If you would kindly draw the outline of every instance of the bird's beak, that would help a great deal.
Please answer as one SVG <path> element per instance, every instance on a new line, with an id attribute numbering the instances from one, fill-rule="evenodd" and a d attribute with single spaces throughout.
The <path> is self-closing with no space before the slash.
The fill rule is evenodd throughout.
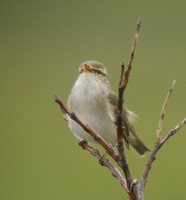
<path id="1" fill-rule="evenodd" d="M 90 66 L 86 64 L 84 64 L 82 68 L 82 71 L 86 73 L 91 73 L 92 71 L 92 70 L 91 66 Z"/>

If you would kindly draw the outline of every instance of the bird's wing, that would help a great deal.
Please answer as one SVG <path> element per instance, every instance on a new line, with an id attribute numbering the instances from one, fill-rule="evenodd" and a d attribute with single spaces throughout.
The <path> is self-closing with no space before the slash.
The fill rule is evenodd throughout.
<path id="1" fill-rule="evenodd" d="M 112 111 L 113 112 L 108 114 L 117 126 L 117 111 L 118 99 L 117 95 L 113 92 L 112 92 L 108 94 L 108 101 L 110 105 L 113 108 L 111 109 L 107 109 Z M 124 137 L 125 141 L 128 147 L 128 140 L 130 128 L 133 128 L 128 126 L 130 126 L 129 118 L 128 120 L 129 114 L 125 106 L 123 108 L 123 123 Z M 114 116 L 113 114 L 114 111 Z"/>
<path id="2" fill-rule="evenodd" d="M 133 120 L 135 116 L 135 114 L 127 109 L 124 104 L 123 109 L 123 129 L 124 139 L 127 147 L 129 147 L 129 142 L 139 154 L 143 156 L 147 151 L 151 151 L 150 150 L 145 144 L 139 137 L 136 133 L 135 130 L 132 125 Z M 117 126 L 117 109 L 118 99 L 116 94 L 112 92 L 108 96 L 108 100 L 110 105 L 113 109 L 111 110 L 114 110 L 114 122 Z M 113 117 L 113 112 L 109 115 L 112 115 Z"/>

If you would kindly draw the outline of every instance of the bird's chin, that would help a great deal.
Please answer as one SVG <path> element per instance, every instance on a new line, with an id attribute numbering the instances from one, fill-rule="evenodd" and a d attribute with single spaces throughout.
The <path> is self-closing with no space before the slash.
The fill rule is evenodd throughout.
<path id="1" fill-rule="evenodd" d="M 87 75 L 94 74 L 92 72 L 88 71 L 83 71 L 82 74 Z"/>
<path id="2" fill-rule="evenodd" d="M 94 73 L 88 72 L 84 72 L 80 74 L 79 77 L 83 78 L 81 77 L 90 79 L 93 79 L 91 78 L 96 79 L 96 75 Z"/>
<path id="3" fill-rule="evenodd" d="M 93 73 L 91 69 L 88 69 L 86 68 L 82 70 L 82 73 L 86 73 L 85 74 L 89 73 Z"/>

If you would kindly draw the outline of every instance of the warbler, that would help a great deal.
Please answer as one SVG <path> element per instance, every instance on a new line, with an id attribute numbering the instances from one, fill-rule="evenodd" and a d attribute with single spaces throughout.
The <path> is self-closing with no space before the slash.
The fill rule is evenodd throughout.
<path id="1" fill-rule="evenodd" d="M 108 78 L 108 74 L 105 65 L 100 62 L 94 60 L 90 60 L 82 63 L 79 67 L 79 75 L 72 89 L 68 99 L 68 108 L 78 116 L 83 122 L 87 124 L 92 128 L 106 141 L 114 147 L 117 143 L 117 134 L 116 130 L 117 122 L 117 110 L 118 98 L 116 94 L 112 91 Z M 130 144 L 140 155 L 144 155 L 149 149 L 145 144 L 139 137 L 135 131 L 132 124 L 134 123 L 135 114 L 129 110 L 123 104 L 123 129 L 124 139 L 126 144 Z M 95 141 L 92 136 L 91 136 L 80 127 L 81 126 L 71 119 L 69 119 L 69 126 L 73 133 L 79 141 L 85 140 L 90 143 L 94 143 Z"/>

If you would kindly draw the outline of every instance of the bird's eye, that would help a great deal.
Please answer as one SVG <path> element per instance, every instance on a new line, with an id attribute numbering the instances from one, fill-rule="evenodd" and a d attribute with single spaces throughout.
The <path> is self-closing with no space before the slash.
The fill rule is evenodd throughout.
<path id="1" fill-rule="evenodd" d="M 98 70 L 94 70 L 93 69 L 94 73 L 105 76 L 105 75 L 102 71 Z"/>
<path id="2" fill-rule="evenodd" d="M 102 72 L 98 70 L 96 70 L 97 75 L 98 74 L 102 74 Z"/>

